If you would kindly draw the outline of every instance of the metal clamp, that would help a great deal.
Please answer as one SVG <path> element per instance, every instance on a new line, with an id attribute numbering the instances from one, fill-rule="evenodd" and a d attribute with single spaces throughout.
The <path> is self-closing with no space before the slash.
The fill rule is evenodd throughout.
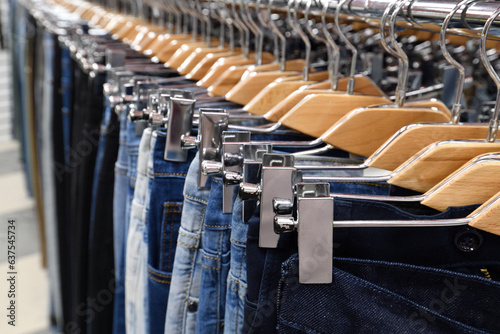
<path id="1" fill-rule="evenodd" d="M 222 109 L 207 109 L 202 108 L 200 111 L 200 118 L 197 138 L 186 135 L 181 136 L 181 146 L 183 150 L 195 148 L 197 146 L 199 150 L 199 166 L 198 185 L 199 189 L 205 189 L 209 177 L 201 172 L 204 160 L 211 160 L 220 161 L 220 157 L 222 138 L 222 132 L 228 129 L 229 115 Z"/>
<path id="2" fill-rule="evenodd" d="M 292 202 L 288 199 L 281 199 L 277 198 L 273 199 L 273 204 L 274 210 L 278 213 L 274 218 L 274 230 L 278 233 L 285 233 L 297 230 L 298 234 L 299 268 L 299 282 L 303 284 L 327 284 L 332 282 L 333 252 L 333 199 L 330 195 L 330 188 L 328 183 L 299 183 L 295 185 L 295 200 L 296 204 L 294 213 Z"/>

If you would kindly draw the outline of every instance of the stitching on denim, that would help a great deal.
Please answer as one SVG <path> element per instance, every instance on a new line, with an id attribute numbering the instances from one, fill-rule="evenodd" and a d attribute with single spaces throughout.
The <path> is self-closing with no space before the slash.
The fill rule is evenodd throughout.
<path id="1" fill-rule="evenodd" d="M 160 134 L 162 133 L 157 132 L 157 136 L 160 137 L 165 137 L 166 139 L 166 135 Z"/>
<path id="2" fill-rule="evenodd" d="M 204 254 L 202 254 L 203 257 L 214 260 L 218 262 L 219 261 L 218 257 L 214 257 Z"/>
<path id="3" fill-rule="evenodd" d="M 156 282 L 161 283 L 171 284 L 171 280 L 161 280 L 154 277 L 150 274 L 148 274 L 148 277 L 152 279 L 152 280 Z"/>
<path id="4" fill-rule="evenodd" d="M 231 281 L 244 289 L 246 289 L 246 287 L 241 284 L 243 283 L 240 283 L 240 282 L 236 280 L 231 277 L 228 278 L 231 280 Z"/>
<path id="5" fill-rule="evenodd" d="M 191 196 L 185 193 L 184 192 L 184 196 L 191 199 L 200 201 L 201 202 L 205 204 L 208 204 L 208 201 L 202 199 L 197 197 Z"/>
<path id="6" fill-rule="evenodd" d="M 186 234 L 181 231 L 179 231 L 179 234 L 188 238 L 192 239 L 199 240 L 199 239 L 198 235 L 197 237 L 191 236 Z"/>
<path id="7" fill-rule="evenodd" d="M 213 178 L 212 177 L 212 181 L 218 183 L 222 184 L 222 181 L 221 180 L 217 180 Z"/>
<path id="8" fill-rule="evenodd" d="M 240 297 L 244 298 L 245 297 L 245 293 L 246 292 L 242 291 L 232 284 L 228 284 L 230 289 L 234 290 Z M 238 325 L 238 319 L 236 322 L 236 325 Z M 243 286 L 242 289 L 245 289 Z M 235 283 L 239 285 L 239 284 L 235 282 Z M 235 327 L 238 328 L 238 326 Z"/>
<path id="9" fill-rule="evenodd" d="M 151 268 L 148 267 L 148 272 L 155 276 L 157 276 L 166 278 L 170 278 L 173 276 L 171 275 L 167 275 L 154 272 Z"/>
<path id="10" fill-rule="evenodd" d="M 235 243 L 241 245 L 246 246 L 246 243 L 244 242 L 237 241 L 232 238 L 229 240 L 233 243 Z"/>
<path id="11" fill-rule="evenodd" d="M 152 173 L 155 175 L 163 175 L 178 176 L 185 176 L 183 177 L 187 176 L 187 174 L 175 173 Z"/>
<path id="12" fill-rule="evenodd" d="M 190 245 L 183 242 L 179 240 L 176 242 L 188 248 L 192 249 L 196 249 L 198 248 L 194 245 Z"/>
<path id="13" fill-rule="evenodd" d="M 115 170 L 115 175 L 119 175 L 125 177 L 127 177 L 127 173 L 123 173 Z"/>
<path id="14" fill-rule="evenodd" d="M 223 225 L 211 225 L 203 224 L 207 227 L 212 227 L 216 228 L 225 227 L 231 227 L 231 224 Z"/>
<path id="15" fill-rule="evenodd" d="M 207 269 L 212 270 L 219 271 L 219 269 L 215 267 L 210 267 L 203 264 L 201 264 L 202 266 L 203 267 Z"/>

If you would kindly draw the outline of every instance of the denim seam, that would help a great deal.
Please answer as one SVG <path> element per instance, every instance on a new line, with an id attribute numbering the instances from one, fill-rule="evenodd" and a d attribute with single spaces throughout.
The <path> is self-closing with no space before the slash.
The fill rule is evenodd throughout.
<path id="1" fill-rule="evenodd" d="M 219 261 L 218 257 L 214 257 L 204 254 L 202 254 L 203 257 L 214 260 L 215 261 L 219 262 Z"/>
<path id="2" fill-rule="evenodd" d="M 190 249 L 197 249 L 197 246 L 194 245 L 190 245 L 183 242 L 179 240 L 176 242 Z"/>
<path id="3" fill-rule="evenodd" d="M 192 239 L 199 240 L 199 237 L 196 237 L 188 235 L 180 231 L 179 230 L 179 234 L 188 238 Z"/>
<path id="4" fill-rule="evenodd" d="M 155 273 L 155 272 L 150 269 L 152 268 L 148 268 L 148 272 L 152 275 L 166 278 L 170 278 L 173 276 L 171 275 L 164 275 L 166 274 Z"/>
<path id="5" fill-rule="evenodd" d="M 221 227 L 231 227 L 231 224 L 223 225 L 209 225 L 205 224 L 206 227 L 223 228 Z"/>
<path id="6" fill-rule="evenodd" d="M 182 211 L 174 209 L 170 210 L 171 206 L 175 208 L 179 205 L 171 204 L 168 201 L 167 208 L 167 214 L 170 213 L 171 215 L 170 226 L 171 224 L 170 232 L 169 253 L 168 260 L 168 264 L 166 265 L 170 266 L 172 254 L 172 249 L 174 241 L 173 238 L 174 213 L 181 213 Z M 165 252 L 162 252 L 162 257 L 164 253 Z M 168 268 L 166 269 L 172 269 L 170 268 L 166 267 Z M 163 265 L 163 261 L 161 264 Z M 165 238 L 165 233 L 164 236 Z M 164 243 L 163 246 L 165 245 Z M 169 271 L 171 270 L 166 270 Z"/>
<path id="7" fill-rule="evenodd" d="M 184 192 L 184 196 L 190 199 L 199 201 L 203 203 L 204 204 L 208 204 L 208 201 L 202 199 L 197 197 L 191 196 L 185 193 Z"/>
<path id="8" fill-rule="evenodd" d="M 160 283 L 162 283 L 171 284 L 171 280 L 161 280 L 154 277 L 150 274 L 148 274 L 148 277 L 154 281 Z"/>
<path id="9" fill-rule="evenodd" d="M 234 291 L 239 295 L 237 296 L 244 297 L 244 294 L 242 294 L 239 288 L 233 284 L 228 284 L 229 288 Z M 231 279 L 231 281 L 238 285 L 239 286 L 241 285 L 235 281 Z"/>
<path id="10" fill-rule="evenodd" d="M 115 175 L 119 175 L 125 177 L 127 177 L 127 174 L 126 173 L 122 173 L 118 171 L 115 170 Z"/>
<path id="11" fill-rule="evenodd" d="M 203 267 L 207 269 L 212 270 L 218 271 L 220 270 L 216 267 L 210 267 L 206 265 L 202 264 L 201 263 L 202 267 Z"/>
<path id="12" fill-rule="evenodd" d="M 162 224 L 162 228 L 163 232 L 162 234 L 161 251 L 160 259 L 159 264 L 159 268 L 164 271 L 163 267 L 164 259 L 165 247 L 166 227 L 166 223 L 167 223 L 170 211 L 170 206 L 171 206 L 170 202 L 165 203 L 167 204 L 163 204 L 164 208 L 163 213 L 164 216 Z"/>
<path id="13" fill-rule="evenodd" d="M 217 183 L 222 184 L 222 181 L 221 180 L 217 180 L 213 178 L 212 181 Z"/>
<path id="14" fill-rule="evenodd" d="M 153 175 L 157 176 L 161 175 L 172 176 L 185 176 L 183 177 L 187 176 L 187 174 L 175 173 L 153 173 Z"/>
<path id="15" fill-rule="evenodd" d="M 237 241 L 232 238 L 229 240 L 233 243 L 241 245 L 246 246 L 246 243 L 244 242 Z"/>
<path id="16" fill-rule="evenodd" d="M 231 277 L 229 277 L 230 280 L 237 285 L 244 289 L 245 289 L 245 287 L 241 282 L 236 280 Z M 234 289 L 236 290 L 234 291 L 239 291 L 239 288 L 238 290 Z M 242 296 L 244 296 L 243 293 Z"/>

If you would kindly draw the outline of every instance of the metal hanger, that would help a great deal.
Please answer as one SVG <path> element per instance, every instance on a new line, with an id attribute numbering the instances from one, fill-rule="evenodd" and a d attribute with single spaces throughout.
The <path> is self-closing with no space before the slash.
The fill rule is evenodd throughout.
<path id="1" fill-rule="evenodd" d="M 286 82 L 276 82 L 268 86 L 252 99 L 243 109 L 254 114 L 265 115 L 266 119 L 276 122 L 288 112 L 310 93 L 319 93 L 317 92 L 308 90 L 309 85 L 318 84 L 317 82 L 309 81 L 298 81 L 282 80 Z M 339 83 L 337 74 L 339 66 L 338 58 L 331 60 L 336 62 L 331 69 L 329 75 L 332 85 L 327 84 L 327 86 L 334 87 L 339 91 L 354 89 L 354 83 L 359 81 L 359 85 L 356 86 L 356 90 L 360 93 L 365 93 L 382 96 L 385 96 L 370 80 L 359 77 L 354 77 L 354 71 L 356 64 L 356 54 L 353 54 L 351 69 L 349 78 L 341 79 Z M 338 5 L 335 14 L 335 18 L 338 35 L 345 41 L 348 48 L 357 52 L 350 42 L 340 30 L 340 25 L 338 24 L 340 8 L 345 4 L 346 0 L 342 0 Z M 330 37 L 325 40 L 330 48 L 336 51 L 336 46 L 329 33 L 326 29 L 326 14 L 328 7 L 328 2 L 323 2 L 322 21 L 324 28 L 325 35 Z M 383 101 L 380 99 L 371 103 L 360 105 L 367 105 L 388 102 L 389 100 Z M 328 90 L 319 92 L 330 94 L 338 94 L 338 91 Z M 312 1 L 308 0 L 306 9 L 307 14 Z M 319 80 L 324 81 L 327 77 Z"/>
<path id="2" fill-rule="evenodd" d="M 275 35 L 275 40 L 274 61 L 265 64 L 245 65 L 235 66 L 230 68 L 212 85 L 208 87 L 208 91 L 211 96 L 224 96 L 234 89 L 240 91 L 245 101 L 248 99 L 249 89 L 255 90 L 255 86 L 251 82 L 246 84 L 246 80 L 257 81 L 261 86 L 265 86 L 262 76 L 266 77 L 266 83 L 269 79 L 268 76 L 272 75 L 271 71 L 283 70 L 294 71 L 302 70 L 304 64 L 304 60 L 298 59 L 286 61 L 286 57 L 285 53 L 286 47 L 286 38 L 276 26 L 271 17 L 271 7 L 274 0 L 269 0 L 267 5 L 269 21 L 264 21 L 261 14 L 257 13 L 258 18 L 262 25 L 270 29 Z M 278 38 L 281 42 L 282 53 L 280 57 L 278 45 Z M 262 45 L 257 46 L 257 52 L 262 53 Z M 261 1 L 259 0 L 255 3 L 259 9 Z M 256 74 L 264 70 L 266 74 Z M 245 85 L 247 88 L 242 89 L 241 85 Z M 227 100 L 231 100 L 231 97 L 226 97 Z M 240 98 L 236 97 L 237 100 L 240 101 Z M 240 102 L 235 102 L 242 104 L 243 100 Z M 241 94 L 237 93 L 238 97 Z"/>
<path id="3" fill-rule="evenodd" d="M 201 15 L 206 21 L 207 27 L 207 32 L 208 36 L 212 35 L 213 28 L 213 24 L 210 17 L 214 18 L 218 20 L 221 26 L 218 44 L 217 46 L 212 46 L 213 38 L 206 38 L 207 47 L 202 47 L 196 48 L 184 61 L 177 69 L 180 75 L 187 75 L 194 70 L 197 65 L 206 57 L 210 54 L 226 52 L 231 50 L 229 45 L 226 45 L 225 40 L 225 31 L 224 27 L 225 23 L 223 18 L 220 15 L 216 14 L 211 2 L 208 5 L 208 9 L 210 14 L 209 16 Z"/>
<path id="4" fill-rule="evenodd" d="M 197 84 L 202 87 L 208 88 L 218 81 L 223 76 L 226 71 L 234 66 L 243 65 L 250 65 L 261 62 L 268 63 L 274 61 L 274 56 L 267 52 L 261 52 L 263 51 L 258 49 L 256 53 L 250 52 L 250 27 L 254 30 L 256 26 L 253 25 L 253 20 L 249 20 L 248 26 L 246 26 L 247 23 L 240 19 L 240 16 L 248 18 L 247 14 L 246 16 L 244 5 L 240 5 L 240 14 L 236 10 L 235 0 L 232 0 L 232 13 L 235 20 L 240 22 L 245 29 L 245 39 L 243 56 L 236 56 L 219 59 L 210 70 Z M 256 29 L 257 35 L 262 33 L 260 29 Z M 250 58 L 257 56 L 257 61 Z"/>

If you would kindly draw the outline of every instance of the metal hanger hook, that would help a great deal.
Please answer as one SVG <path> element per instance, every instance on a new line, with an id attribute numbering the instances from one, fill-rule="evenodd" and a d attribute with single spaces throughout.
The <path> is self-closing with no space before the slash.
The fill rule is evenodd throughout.
<path id="1" fill-rule="evenodd" d="M 351 51 L 352 55 L 352 59 L 349 74 L 349 79 L 347 89 L 347 94 L 353 94 L 354 88 L 355 78 L 354 78 L 356 67 L 358 51 L 342 31 L 340 25 L 339 21 L 340 13 L 342 7 L 348 0 L 340 0 L 337 5 L 335 13 L 335 25 L 337 29 L 337 32 L 341 40 L 345 43 L 347 48 Z"/>
<path id="2" fill-rule="evenodd" d="M 331 52 L 328 67 L 330 72 L 329 74 L 331 82 L 331 86 L 332 90 L 337 90 L 338 87 L 340 63 L 340 50 L 338 46 L 333 39 L 331 34 L 327 26 L 326 17 L 329 7 L 330 0 L 323 0 L 322 3 L 322 8 L 321 19 L 323 32 L 325 36 Z"/>
<path id="3" fill-rule="evenodd" d="M 298 19 L 297 12 L 298 8 L 298 3 L 300 3 L 300 0 L 289 0 L 288 5 L 288 12 L 287 12 L 291 27 L 301 38 L 305 45 L 305 49 L 306 53 L 305 58 L 305 65 L 303 71 L 303 81 L 307 81 L 309 77 L 309 69 L 311 65 L 311 44 L 309 39 L 305 33 L 303 32 L 298 23 Z M 292 16 L 292 7 L 293 9 L 293 19 Z"/>
<path id="4" fill-rule="evenodd" d="M 493 81 L 494 81 L 497 88 L 497 98 L 495 103 L 494 112 L 489 125 L 489 131 L 487 141 L 490 142 L 494 142 L 496 139 L 499 124 L 500 104 L 500 77 L 496 72 L 488 58 L 486 50 L 486 44 L 489 31 L 492 24 L 495 20 L 500 14 L 500 8 L 498 8 L 488 20 L 487 20 L 481 33 L 480 46 L 480 53 L 481 59 L 485 67 Z"/>
<path id="5" fill-rule="evenodd" d="M 446 49 L 446 34 L 449 24 L 451 20 L 459 9 L 471 3 L 478 1 L 479 0 L 463 0 L 453 8 L 453 9 L 445 18 L 442 26 L 440 32 L 439 46 L 440 46 L 442 53 L 449 63 L 457 69 L 459 73 L 456 92 L 455 101 L 452 107 L 452 116 L 451 123 L 456 124 L 459 122 L 461 110 L 461 101 L 463 94 L 464 85 L 465 79 L 465 69 L 463 65 L 451 56 L 450 52 Z"/>

